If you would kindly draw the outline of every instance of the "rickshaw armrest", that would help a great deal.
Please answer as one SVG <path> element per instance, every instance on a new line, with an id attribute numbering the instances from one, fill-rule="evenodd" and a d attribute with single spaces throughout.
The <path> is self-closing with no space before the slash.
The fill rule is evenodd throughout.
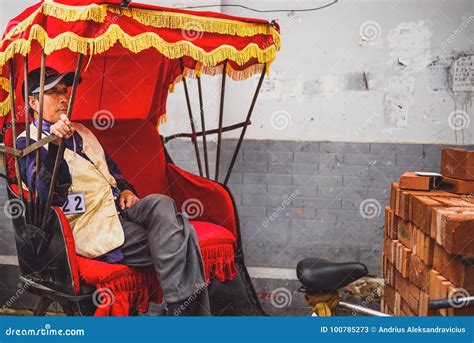
<path id="1" fill-rule="evenodd" d="M 228 229 L 237 237 L 236 213 L 231 195 L 227 189 L 219 183 L 183 170 L 172 163 L 167 163 L 167 172 L 170 194 L 176 204 L 178 212 L 187 212 L 191 220 L 206 221 L 219 225 Z"/>

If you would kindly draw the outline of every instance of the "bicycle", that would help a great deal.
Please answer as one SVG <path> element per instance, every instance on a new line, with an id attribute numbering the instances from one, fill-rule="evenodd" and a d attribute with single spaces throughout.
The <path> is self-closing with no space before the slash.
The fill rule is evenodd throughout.
<path id="1" fill-rule="evenodd" d="M 347 262 L 339 263 L 317 258 L 308 258 L 298 262 L 296 270 L 298 279 L 302 285 L 299 290 L 305 293 L 306 300 L 313 310 L 312 316 L 332 316 L 336 307 L 344 308 L 367 316 L 390 317 L 390 315 L 382 312 L 341 300 L 339 291 L 351 283 L 356 281 L 363 277 L 368 275 L 368 269 L 363 263 L 357 262 Z M 464 296 L 462 297 L 453 297 L 442 299 L 430 300 L 427 307 L 431 310 L 474 306 L 474 296 Z"/>

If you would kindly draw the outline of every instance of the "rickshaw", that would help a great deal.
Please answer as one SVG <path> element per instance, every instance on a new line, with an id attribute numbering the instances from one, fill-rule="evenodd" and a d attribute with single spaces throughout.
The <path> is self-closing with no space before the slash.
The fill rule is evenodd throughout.
<path id="1" fill-rule="evenodd" d="M 8 196 L 7 208 L 13 223 L 21 280 L 28 291 L 40 297 L 33 314 L 45 315 L 51 304 L 59 304 L 66 315 L 127 315 L 147 312 L 150 301 L 159 303 L 163 300 L 154 268 L 133 268 L 120 264 L 111 264 L 77 255 L 72 230 L 61 208 L 52 205 L 60 157 L 64 152 L 64 139 L 60 145 L 58 157 L 51 176 L 51 185 L 46 203 L 40 203 L 36 189 L 28 189 L 19 172 L 19 159 L 28 154 L 36 154 L 37 165 L 41 166 L 39 149 L 55 137 L 30 137 L 28 124 L 32 119 L 26 102 L 28 85 L 26 76 L 30 70 L 41 68 L 38 132 L 42 132 L 44 85 L 46 65 L 61 72 L 75 71 L 67 116 L 91 129 L 120 167 L 125 178 L 134 184 L 140 196 L 155 193 L 167 194 L 174 199 L 177 209 L 187 214 L 198 235 L 210 296 L 212 313 L 223 315 L 264 315 L 245 265 L 237 209 L 231 193 L 226 185 L 240 149 L 264 78 L 280 47 L 280 35 L 277 23 L 210 12 L 198 12 L 133 3 L 128 0 L 44 0 L 26 9 L 9 23 L 0 45 L 0 96 L 3 125 L 2 133 Z M 223 127 L 226 78 L 243 80 L 259 74 L 256 90 L 244 121 Z M 157 128 L 166 119 L 166 103 L 169 91 L 178 83 L 183 85 L 191 132 L 179 133 L 167 138 L 161 137 Z M 201 74 L 218 75 L 222 78 L 218 128 L 207 128 L 201 79 Z M 199 168 L 199 176 L 175 166 L 163 143 L 179 137 L 191 138 Z M 241 132 L 227 172 L 221 176 L 222 134 L 238 128 Z M 215 173 L 211 174 L 207 143 L 209 135 L 217 135 Z M 197 83 L 199 94 L 199 121 L 195 118 L 188 88 L 190 82 Z M 18 134 L 26 129 L 27 148 L 18 151 L 16 144 Z"/>

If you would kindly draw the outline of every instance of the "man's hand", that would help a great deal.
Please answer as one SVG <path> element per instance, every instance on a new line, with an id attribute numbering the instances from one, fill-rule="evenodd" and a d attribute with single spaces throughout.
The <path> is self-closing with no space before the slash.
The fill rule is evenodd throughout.
<path id="1" fill-rule="evenodd" d="M 53 134 L 58 137 L 58 138 L 51 143 L 57 144 L 60 144 L 61 140 L 61 138 L 65 138 L 66 139 L 70 137 L 74 134 L 75 130 L 74 129 L 71 125 L 70 121 L 65 114 L 61 114 L 59 120 L 50 127 L 50 133 Z"/>
<path id="2" fill-rule="evenodd" d="M 139 201 L 139 198 L 131 191 L 127 189 L 127 190 L 122 191 L 120 196 L 119 203 L 121 209 L 124 210 L 124 209 L 132 207 L 135 203 Z"/>

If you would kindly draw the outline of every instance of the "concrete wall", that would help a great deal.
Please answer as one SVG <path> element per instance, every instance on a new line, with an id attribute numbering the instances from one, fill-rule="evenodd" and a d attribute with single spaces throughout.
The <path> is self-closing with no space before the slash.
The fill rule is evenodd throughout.
<path id="1" fill-rule="evenodd" d="M 474 54 L 474 3 L 470 0 L 455 0 L 447 2 L 442 0 L 422 1 L 403 0 L 359 1 L 339 1 L 332 6 L 313 12 L 291 12 L 259 13 L 236 7 L 213 7 L 204 9 L 224 12 L 235 15 L 265 18 L 269 20 L 277 19 L 282 29 L 282 50 L 271 67 L 271 77 L 266 80 L 253 117 L 253 124 L 248 131 L 248 137 L 254 139 L 275 139 L 299 141 L 370 142 L 437 144 L 468 144 L 474 142 L 474 135 L 470 121 L 473 113 L 472 104 L 473 91 L 453 91 L 453 62 L 463 55 Z M 246 113 L 257 79 L 242 83 L 228 82 L 225 122 L 229 124 L 241 120 Z M 186 128 L 187 116 L 182 87 L 178 86 L 175 94 L 170 95 L 168 108 L 169 122 L 161 128 L 165 135 Z M 301 0 L 294 2 L 240 0 L 239 4 L 261 10 L 315 8 L 330 2 Z M 204 78 L 206 110 L 209 128 L 217 123 L 219 78 Z M 31 0 L 1 0 L 0 29 L 5 28 L 8 19 L 19 13 L 20 9 L 35 2 Z M 176 7 L 235 3 L 232 1 L 156 1 L 148 0 L 144 2 Z M 237 138 L 238 132 L 225 134 L 230 138 Z M 193 96 L 195 108 L 197 110 L 197 96 Z"/>

